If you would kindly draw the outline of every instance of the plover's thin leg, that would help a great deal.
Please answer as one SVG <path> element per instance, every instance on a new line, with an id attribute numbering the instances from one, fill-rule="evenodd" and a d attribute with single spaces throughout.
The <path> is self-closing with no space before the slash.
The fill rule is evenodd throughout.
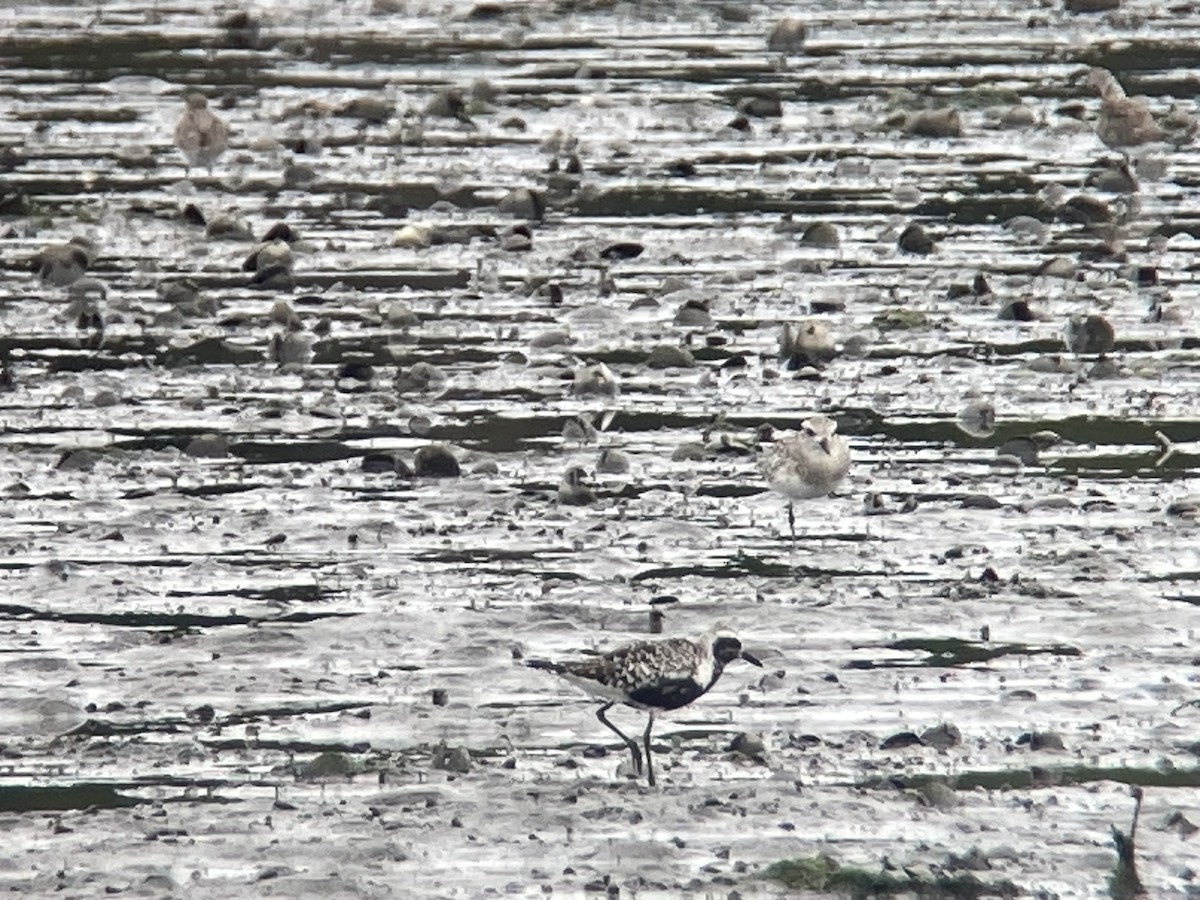
<path id="1" fill-rule="evenodd" d="M 642 773 L 643 767 L 641 750 L 636 743 L 622 732 L 606 718 L 605 713 L 614 706 L 616 702 L 608 702 L 597 710 L 596 716 L 604 725 L 621 738 L 630 751 L 634 761 L 635 769 L 638 775 Z"/>
<path id="2" fill-rule="evenodd" d="M 788 513 L 788 518 L 791 538 L 793 545 L 796 543 L 795 518 L 793 502 L 789 502 L 787 507 Z"/>
<path id="3" fill-rule="evenodd" d="M 651 733 L 654 722 L 654 716 L 653 711 L 649 711 L 647 725 L 643 737 L 643 743 L 645 751 L 645 763 L 649 786 L 654 787 L 656 782 L 652 766 Z"/>

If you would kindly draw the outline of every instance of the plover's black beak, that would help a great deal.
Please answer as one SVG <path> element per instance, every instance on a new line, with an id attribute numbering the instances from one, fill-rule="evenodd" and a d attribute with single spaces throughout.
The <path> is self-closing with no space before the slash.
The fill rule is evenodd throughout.
<path id="1" fill-rule="evenodd" d="M 831 452 L 830 447 L 830 441 L 828 437 L 824 437 L 820 439 L 819 444 L 822 450 L 828 454 L 832 453 Z"/>
<path id="2" fill-rule="evenodd" d="M 755 656 L 747 651 L 743 650 L 740 655 L 741 658 L 755 666 L 762 668 L 763 666 L 762 662 Z"/>

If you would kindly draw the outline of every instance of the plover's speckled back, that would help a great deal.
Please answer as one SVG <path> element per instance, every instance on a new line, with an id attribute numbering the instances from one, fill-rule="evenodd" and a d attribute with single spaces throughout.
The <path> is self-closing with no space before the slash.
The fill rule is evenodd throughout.
<path id="1" fill-rule="evenodd" d="M 201 165 L 211 169 L 212 165 L 228 147 L 228 129 L 225 123 L 209 109 L 207 97 L 197 92 L 190 92 L 185 98 L 187 108 L 177 125 L 174 134 L 175 143 L 187 161 L 188 166 Z"/>
<path id="2" fill-rule="evenodd" d="M 649 717 L 643 738 L 645 768 L 650 786 L 656 784 L 650 754 L 650 742 L 655 712 L 677 709 L 692 703 L 713 687 L 729 662 L 739 658 L 761 668 L 761 662 L 743 648 L 739 638 L 723 632 L 707 636 L 698 641 L 680 638 L 633 643 L 599 656 L 563 663 L 538 660 L 527 660 L 527 666 L 556 673 L 605 702 L 596 713 L 598 720 L 620 737 L 631 753 L 635 769 L 640 774 L 643 769 L 643 756 L 638 744 L 614 726 L 604 714 L 618 702 L 648 712 Z"/>
<path id="3" fill-rule="evenodd" d="M 804 420 L 794 434 L 776 438 L 772 446 L 764 451 L 760 459 L 760 470 L 770 486 L 788 499 L 788 517 L 791 536 L 795 539 L 794 501 L 815 498 L 831 493 L 847 474 L 851 464 L 848 441 L 836 432 L 837 422 L 821 414 Z"/>

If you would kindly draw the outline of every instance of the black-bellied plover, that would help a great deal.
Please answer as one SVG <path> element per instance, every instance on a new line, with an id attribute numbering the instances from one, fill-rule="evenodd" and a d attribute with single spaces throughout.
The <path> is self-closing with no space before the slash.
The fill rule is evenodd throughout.
<path id="1" fill-rule="evenodd" d="M 678 709 L 692 703 L 714 686 L 728 663 L 740 658 L 760 668 L 763 663 L 744 649 L 738 637 L 720 631 L 696 641 L 682 638 L 637 642 L 598 656 L 567 662 L 555 662 L 533 659 L 526 662 L 529 667 L 554 672 L 605 703 L 595 712 L 598 720 L 618 736 L 630 751 L 635 770 L 640 775 L 645 767 L 649 785 L 656 785 L 651 759 L 651 734 L 656 713 Z M 640 746 L 610 722 L 605 714 L 618 702 L 647 712 L 649 717 L 643 736 L 644 758 Z"/>
<path id="2" fill-rule="evenodd" d="M 796 536 L 794 504 L 795 500 L 812 499 L 829 494 L 846 477 L 851 465 L 848 441 L 836 432 L 836 421 L 821 414 L 804 420 L 794 434 L 775 438 L 771 447 L 762 453 L 759 463 L 760 470 L 771 487 L 788 498 L 788 522 L 793 542 Z"/>
<path id="3" fill-rule="evenodd" d="M 207 97 L 197 92 L 189 92 L 185 98 L 187 108 L 177 124 L 174 133 L 175 144 L 186 159 L 188 168 L 199 165 L 211 169 L 214 163 L 228 147 L 228 129 L 225 123 L 209 109 Z"/>

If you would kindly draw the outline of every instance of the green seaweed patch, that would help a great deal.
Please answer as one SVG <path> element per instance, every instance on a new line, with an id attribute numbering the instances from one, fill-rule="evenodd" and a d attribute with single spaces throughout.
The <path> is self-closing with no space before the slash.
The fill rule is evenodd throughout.
<path id="1" fill-rule="evenodd" d="M 1019 104 L 1022 100 L 1021 94 L 1015 90 L 1004 88 L 997 88 L 991 85 L 980 84 L 967 89 L 953 97 L 954 104 L 960 108 L 971 109 L 986 109 L 994 107 L 1009 107 Z"/>
<path id="2" fill-rule="evenodd" d="M 299 775 L 303 780 L 312 781 L 331 779 L 350 779 L 364 770 L 360 763 L 344 753 L 335 751 L 327 751 L 320 754 L 301 768 Z"/>
<path id="3" fill-rule="evenodd" d="M 720 565 L 698 565 L 658 567 L 641 572 L 633 576 L 631 581 L 636 582 L 648 580 L 670 580 L 692 577 L 720 579 L 740 579 L 748 576 L 760 578 L 783 578 L 844 577 L 889 574 L 884 572 L 866 572 L 860 570 L 826 568 L 800 564 L 796 565 L 769 561 L 760 557 L 743 554 L 738 554 Z"/>
<path id="4" fill-rule="evenodd" d="M 983 663 L 1008 655 L 1026 656 L 1043 655 L 1078 657 L 1083 655 L 1078 648 L 1065 644 L 1037 645 L 1015 643 L 1005 644 L 984 643 L 954 638 L 906 638 L 882 645 L 883 649 L 905 652 L 924 652 L 924 658 L 899 658 L 893 657 L 875 660 L 855 660 L 846 664 L 845 668 L 852 669 L 901 668 L 910 667 L 952 667 Z M 856 649 L 875 645 L 854 645 Z"/>
<path id="5" fill-rule="evenodd" d="M 972 874 L 931 874 L 927 877 L 906 874 L 898 875 L 881 871 L 875 872 L 855 867 L 842 866 L 828 855 L 781 860 L 768 866 L 762 873 L 764 877 L 781 883 L 790 890 L 834 891 L 856 899 L 901 894 L 920 897 L 953 898 L 1016 897 L 1020 893 L 1013 883 L 1006 880 L 993 883 L 984 882 Z"/>
<path id="6" fill-rule="evenodd" d="M 77 810 L 92 808 L 122 808 L 136 806 L 141 800 L 121 794 L 111 785 L 85 782 L 66 786 L 30 786 L 16 785 L 0 786 L 0 812 L 27 812 Z"/>
<path id="7" fill-rule="evenodd" d="M 915 330 L 929 327 L 929 318 L 925 313 L 915 310 L 899 308 L 890 308 L 877 313 L 872 319 L 872 324 L 882 331 Z"/>
<path id="8" fill-rule="evenodd" d="M 1145 787 L 1182 788 L 1200 787 L 1200 768 L 1162 770 L 1155 768 L 1121 767 L 1102 767 L 1079 765 L 1060 766 L 1031 766 L 1000 770 L 986 770 L 962 772 L 948 779 L 939 775 L 890 776 L 885 779 L 876 779 L 858 786 L 866 787 L 919 790 L 931 781 L 947 781 L 955 791 L 962 792 L 978 788 L 993 790 L 1028 789 L 1038 787 L 1063 787 L 1107 781 Z"/>
<path id="9" fill-rule="evenodd" d="M 818 890 L 827 888 L 831 877 L 840 870 L 839 865 L 829 856 L 814 856 L 781 860 L 770 865 L 763 872 L 763 877 L 780 882 L 790 889 L 801 889 Z"/>

